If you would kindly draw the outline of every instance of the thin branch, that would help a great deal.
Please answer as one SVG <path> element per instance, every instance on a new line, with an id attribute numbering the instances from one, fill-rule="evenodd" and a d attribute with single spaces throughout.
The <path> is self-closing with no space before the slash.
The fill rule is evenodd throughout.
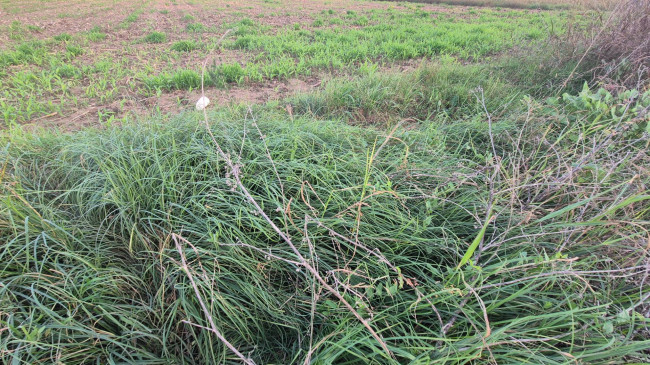
<path id="1" fill-rule="evenodd" d="M 622 269 L 603 270 L 583 271 L 579 271 L 567 270 L 542 273 L 535 275 L 517 279 L 505 282 L 485 285 L 478 288 L 475 290 L 480 290 L 499 287 L 524 282 L 530 280 L 547 277 L 559 275 L 586 276 L 593 276 L 605 274 L 608 274 L 608 277 L 627 277 L 639 274 L 641 272 L 633 272 L 642 269 L 647 271 L 650 267 L 646 266 L 638 266 Z M 619 274 L 617 275 L 611 275 L 613 274 Z"/>

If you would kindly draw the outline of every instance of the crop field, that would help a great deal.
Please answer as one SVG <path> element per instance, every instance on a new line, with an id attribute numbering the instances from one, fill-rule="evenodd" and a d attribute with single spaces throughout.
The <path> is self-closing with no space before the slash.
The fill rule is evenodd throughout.
<path id="1" fill-rule="evenodd" d="M 427 0 L 408 2 L 355 0 L 23 0 L 0 0 L 0 364 L 650 364 L 650 159 L 650 1 L 484 0 Z M 210 98 L 206 108 L 196 101 Z"/>
<path id="2" fill-rule="evenodd" d="M 1 121 L 5 126 L 13 124 L 52 124 L 73 129 L 87 125 L 108 124 L 155 110 L 166 112 L 183 110 L 197 98 L 203 61 L 208 58 L 205 86 L 216 87 L 215 93 L 222 104 L 232 101 L 263 102 L 284 97 L 295 91 L 308 91 L 329 75 L 371 72 L 379 68 L 397 65 L 410 68 L 421 60 L 447 54 L 466 61 L 483 60 L 526 41 L 541 42 L 550 35 L 561 33 L 567 16 L 565 12 L 522 11 L 505 8 L 471 8 L 405 3 L 375 3 L 338 0 L 334 2 L 229 2 L 97 1 L 76 3 L 74 13 L 65 13 L 73 6 L 68 2 L 3 2 L 3 12 L 7 14 L 0 23 Z"/>

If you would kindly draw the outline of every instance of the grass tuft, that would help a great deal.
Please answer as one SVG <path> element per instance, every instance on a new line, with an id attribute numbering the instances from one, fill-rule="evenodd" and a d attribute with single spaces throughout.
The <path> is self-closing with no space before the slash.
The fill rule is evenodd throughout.
<path id="1" fill-rule="evenodd" d="M 99 26 L 95 26 L 88 32 L 87 37 L 90 41 L 95 42 L 97 42 L 105 39 L 107 35 L 102 30 Z"/>
<path id="2" fill-rule="evenodd" d="M 177 42 L 176 42 L 171 46 L 171 50 L 181 52 L 189 52 L 194 50 L 198 48 L 198 46 L 194 41 L 190 40 L 182 40 Z"/>
<path id="3" fill-rule="evenodd" d="M 206 27 L 203 24 L 199 23 L 190 23 L 186 25 L 186 31 L 194 33 L 201 33 L 206 31 Z"/>
<path id="4" fill-rule="evenodd" d="M 66 42 L 72 40 L 72 36 L 70 34 L 66 33 L 61 33 L 61 34 L 54 36 L 54 40 L 61 42 Z"/>
<path id="5" fill-rule="evenodd" d="M 144 42 L 149 43 L 155 44 L 156 43 L 165 43 L 167 39 L 167 37 L 165 33 L 157 32 L 153 32 L 144 37 Z"/>

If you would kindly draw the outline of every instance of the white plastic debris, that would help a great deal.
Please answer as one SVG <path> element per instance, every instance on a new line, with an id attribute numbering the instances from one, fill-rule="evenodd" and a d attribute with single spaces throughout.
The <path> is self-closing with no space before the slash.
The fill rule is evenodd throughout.
<path id="1" fill-rule="evenodd" d="M 206 108 L 210 102 L 210 101 L 207 97 L 203 96 L 197 101 L 196 105 L 196 109 L 198 110 L 202 110 Z"/>

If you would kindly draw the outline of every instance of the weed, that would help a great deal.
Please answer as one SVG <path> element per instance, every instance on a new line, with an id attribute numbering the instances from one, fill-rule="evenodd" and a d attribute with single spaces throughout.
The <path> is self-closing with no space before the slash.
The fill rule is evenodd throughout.
<path id="1" fill-rule="evenodd" d="M 190 40 L 182 40 L 176 42 L 171 46 L 171 50 L 177 51 L 180 52 L 189 52 L 194 50 L 198 48 L 198 46 L 194 41 Z"/>
<path id="2" fill-rule="evenodd" d="M 132 23 L 136 21 L 137 21 L 139 15 L 135 13 L 133 14 L 131 14 L 125 18 L 124 22 L 127 23 Z"/>
<path id="3" fill-rule="evenodd" d="M 360 26 L 364 26 L 368 25 L 369 21 L 367 17 L 363 16 L 359 16 L 361 17 L 357 17 L 353 22 L 354 25 Z"/>
<path id="4" fill-rule="evenodd" d="M 191 24 L 187 24 L 185 29 L 189 32 L 198 33 L 205 32 L 206 28 L 203 24 L 199 23 L 189 23 Z"/>
<path id="5" fill-rule="evenodd" d="M 46 49 L 43 43 L 39 41 L 31 41 L 27 42 L 24 42 L 15 47 L 13 51 L 0 52 L 0 66 L 25 64 L 32 63 L 37 65 L 43 63 L 46 56 Z"/>
<path id="6" fill-rule="evenodd" d="M 82 48 L 74 45 L 67 45 L 66 48 L 67 53 L 65 54 L 69 55 L 67 56 L 73 58 L 83 54 L 84 52 Z"/>
<path id="7" fill-rule="evenodd" d="M 71 40 L 72 40 L 72 36 L 70 34 L 66 33 L 61 33 L 61 34 L 54 36 L 54 40 L 61 42 L 67 42 Z"/>
<path id="8" fill-rule="evenodd" d="M 158 75 L 144 80 L 145 85 L 151 89 L 167 89 L 165 90 L 174 89 L 183 89 L 188 90 L 201 88 L 201 77 L 198 72 L 191 70 L 178 70 L 171 74 L 163 73 Z"/>
<path id="9" fill-rule="evenodd" d="M 19 41 L 25 39 L 25 28 L 24 28 L 22 23 L 18 21 L 14 21 L 10 24 L 9 29 L 9 39 Z"/>
<path id="10" fill-rule="evenodd" d="M 107 35 L 102 30 L 99 26 L 95 26 L 88 32 L 87 37 L 89 40 L 95 42 L 100 41 L 105 39 Z"/>
<path id="11" fill-rule="evenodd" d="M 211 85 L 219 87 L 224 87 L 228 84 L 237 83 L 241 83 L 246 75 L 245 69 L 241 67 L 241 65 L 237 63 L 231 64 L 222 64 L 218 66 L 214 65 L 208 72 L 207 82 Z"/>
<path id="12" fill-rule="evenodd" d="M 53 73 L 60 77 L 65 78 L 71 78 L 80 75 L 80 70 L 76 67 L 72 65 L 68 64 L 62 64 L 57 66 L 53 67 Z"/>
<path id="13" fill-rule="evenodd" d="M 153 32 L 144 37 L 144 42 L 149 43 L 165 43 L 167 39 L 167 37 L 165 33 L 157 32 Z"/>
<path id="14" fill-rule="evenodd" d="M 598 31 L 600 36 L 593 41 L 597 43 L 591 48 L 588 40 L 584 38 L 578 39 L 586 49 L 587 63 L 594 65 L 595 72 L 598 76 L 599 83 L 606 83 L 612 85 L 618 85 L 623 89 L 638 87 L 648 76 L 650 68 L 650 40 L 646 35 L 650 33 L 650 0 L 633 1 L 627 0 L 619 3 L 610 16 L 611 26 L 606 28 L 596 22 L 591 25 L 592 31 Z M 650 82 L 646 82 L 646 86 L 650 87 Z"/>
<path id="15" fill-rule="evenodd" d="M 32 25 L 27 25 L 26 27 L 28 31 L 38 33 L 42 32 L 44 30 L 41 27 Z"/>
<path id="16" fill-rule="evenodd" d="M 255 22 L 252 19 L 248 18 L 242 18 L 236 25 L 249 27 L 255 26 Z"/>
<path id="17" fill-rule="evenodd" d="M 139 16 L 142 12 L 142 10 L 138 10 L 130 14 L 121 22 L 120 27 L 123 29 L 128 29 L 130 26 L 132 24 L 138 20 Z"/>

